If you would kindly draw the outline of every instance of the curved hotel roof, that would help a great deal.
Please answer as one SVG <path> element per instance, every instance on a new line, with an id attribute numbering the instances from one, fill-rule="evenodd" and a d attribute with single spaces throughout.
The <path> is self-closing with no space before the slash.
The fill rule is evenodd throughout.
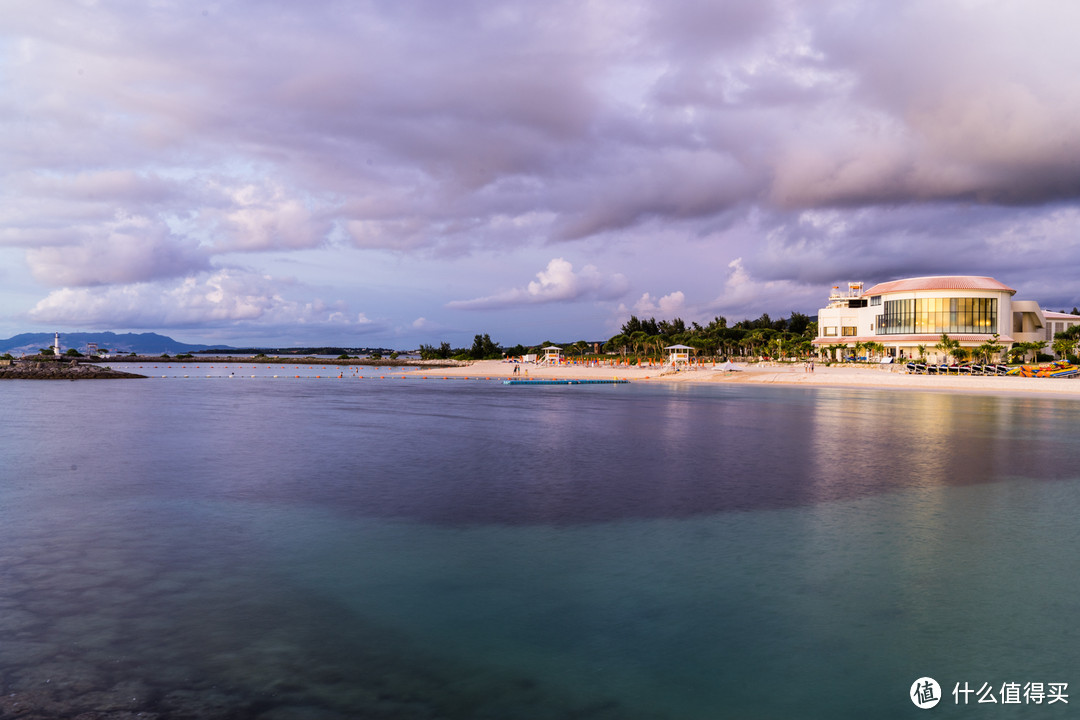
<path id="1" fill-rule="evenodd" d="M 1014 295 L 1016 290 L 993 278 L 978 276 L 930 276 L 928 277 L 908 278 L 878 284 L 863 292 L 863 296 L 900 292 L 921 291 L 956 290 L 1004 291 Z"/>

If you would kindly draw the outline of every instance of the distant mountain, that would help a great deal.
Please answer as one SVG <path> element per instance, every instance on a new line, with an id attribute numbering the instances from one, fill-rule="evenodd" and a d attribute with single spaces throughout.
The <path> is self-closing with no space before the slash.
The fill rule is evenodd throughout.
<path id="1" fill-rule="evenodd" d="M 106 349 L 111 353 L 130 353 L 159 355 L 163 353 L 175 354 L 195 352 L 212 348 L 231 349 L 227 346 L 215 345 L 188 344 L 176 341 L 169 337 L 153 333 L 134 333 L 118 334 L 111 332 L 75 332 L 60 334 L 61 352 L 73 348 L 85 353 L 87 343 L 97 343 L 99 348 Z M 4 340 L 0 340 L 0 353 L 10 353 L 17 356 L 24 354 L 35 354 L 40 348 L 51 347 L 53 343 L 53 333 L 23 333 Z"/>

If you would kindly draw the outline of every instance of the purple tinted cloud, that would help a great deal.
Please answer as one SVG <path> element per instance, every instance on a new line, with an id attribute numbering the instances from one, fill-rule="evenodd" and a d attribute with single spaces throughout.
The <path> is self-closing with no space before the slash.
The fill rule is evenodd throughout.
<path id="1" fill-rule="evenodd" d="M 738 1 L 510 2 L 232 2 L 203 6 L 176 3 L 34 1 L 14 3 L 0 28 L 0 193 L 0 245 L 21 248 L 44 295 L 59 286 L 88 291 L 104 316 L 128 285 L 168 288 L 240 263 L 255 277 L 270 258 L 314 252 L 336 252 L 340 265 L 363 268 L 373 254 L 394 254 L 404 269 L 423 262 L 439 287 L 438 260 L 469 257 L 504 258 L 520 272 L 548 243 L 626 280 L 620 294 L 574 276 L 581 292 L 446 286 L 430 299 L 431 306 L 459 312 L 553 299 L 566 302 L 673 296 L 664 248 L 639 242 L 643 233 L 677 230 L 716 266 L 715 289 L 680 287 L 681 307 L 719 309 L 725 298 L 749 308 L 740 288 L 769 281 L 801 302 L 837 280 L 945 272 L 997 274 L 1015 286 L 1050 275 L 1058 302 L 1080 295 L 1080 284 L 1067 274 L 1080 184 L 1080 61 L 1072 36 L 1080 10 L 1054 1 L 972 7 L 917 0 L 907 3 Z M 299 282 L 330 304 L 355 296 L 354 287 L 320 288 L 317 276 Z M 417 307 L 401 326 L 428 311 Z M 215 309 L 193 303 L 210 320 Z M 723 271 L 739 258 L 738 273 Z"/>

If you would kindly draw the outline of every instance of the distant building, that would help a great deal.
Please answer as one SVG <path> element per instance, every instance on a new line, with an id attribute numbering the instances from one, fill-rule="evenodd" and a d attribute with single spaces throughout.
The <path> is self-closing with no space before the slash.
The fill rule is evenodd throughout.
<path id="1" fill-rule="evenodd" d="M 902 279 L 878 284 L 864 291 L 862 282 L 850 282 L 846 291 L 833 286 L 827 306 L 818 311 L 818 337 L 812 342 L 822 353 L 831 353 L 841 345 L 852 351 L 855 342 L 875 342 L 884 345 L 886 355 L 897 359 L 917 357 L 919 344 L 925 346 L 927 357 L 934 362 L 945 359 L 934 347 L 945 333 L 968 351 L 987 342 L 995 335 L 1005 349 L 1018 342 L 1039 342 L 1049 346 L 1055 334 L 1080 323 L 1080 316 L 1044 311 L 1035 301 L 1014 299 L 1015 290 L 993 278 L 976 276 L 935 276 Z"/>

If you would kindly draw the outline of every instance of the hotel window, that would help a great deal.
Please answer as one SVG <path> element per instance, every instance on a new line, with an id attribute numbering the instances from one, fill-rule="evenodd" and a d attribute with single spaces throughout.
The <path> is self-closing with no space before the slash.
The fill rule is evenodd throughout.
<path id="1" fill-rule="evenodd" d="M 853 326 L 842 326 L 842 336 L 857 336 L 857 327 Z"/>
<path id="2" fill-rule="evenodd" d="M 837 336 L 837 327 L 833 326 L 827 326 L 823 328 L 823 336 Z"/>
<path id="3" fill-rule="evenodd" d="M 869 306 L 880 306 L 882 302 L 880 294 L 877 296 L 871 296 L 869 300 Z"/>
<path id="4" fill-rule="evenodd" d="M 997 298 L 918 298 L 901 300 L 885 301 L 883 314 L 876 317 L 877 334 L 927 334 L 960 333 L 993 334 L 997 327 Z"/>

